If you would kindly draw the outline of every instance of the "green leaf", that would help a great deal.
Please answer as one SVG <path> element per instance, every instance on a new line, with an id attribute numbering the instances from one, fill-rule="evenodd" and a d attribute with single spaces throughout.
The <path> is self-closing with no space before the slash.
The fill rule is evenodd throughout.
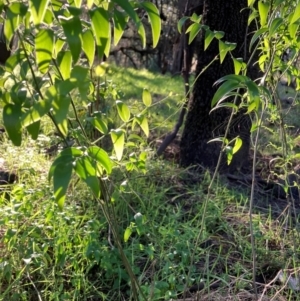
<path id="1" fill-rule="evenodd" d="M 194 12 L 190 18 L 191 21 L 195 23 L 200 23 L 202 18 L 202 17 L 200 14 L 199 16 L 195 13 Z"/>
<path id="2" fill-rule="evenodd" d="M 38 122 L 33 123 L 28 126 L 27 125 L 27 130 L 33 140 L 36 140 L 38 137 L 40 129 L 40 123 L 41 125 L 40 121 L 36 121 Z"/>
<path id="3" fill-rule="evenodd" d="M 124 32 L 127 23 L 129 18 L 123 13 L 116 9 L 115 8 L 113 16 L 114 24 L 114 45 L 116 46 L 119 42 Z"/>
<path id="4" fill-rule="evenodd" d="M 227 95 L 234 90 L 238 89 L 240 87 L 240 83 L 235 82 L 231 81 L 227 81 L 221 85 L 216 92 L 212 100 L 211 105 L 212 107 L 219 102 L 229 97 L 231 95 Z"/>
<path id="5" fill-rule="evenodd" d="M 249 79 L 249 80 L 245 82 L 246 86 L 247 86 L 249 95 L 250 101 L 255 100 L 253 101 L 258 101 L 260 104 L 260 91 L 258 85 L 256 83 Z"/>
<path id="6" fill-rule="evenodd" d="M 235 112 L 238 112 L 238 108 L 239 109 L 237 105 L 231 102 L 220 102 L 224 99 L 221 99 L 218 103 L 210 112 L 210 113 L 214 111 L 215 110 L 222 108 L 230 108 L 234 109 Z M 232 93 L 231 95 L 231 93 L 226 96 L 228 97 L 236 95 L 236 93 Z"/>
<path id="7" fill-rule="evenodd" d="M 219 47 L 220 61 L 221 65 L 224 60 L 228 52 L 229 51 L 227 46 L 223 41 L 219 40 Z"/>
<path id="8" fill-rule="evenodd" d="M 107 174 L 110 174 L 112 170 L 112 164 L 110 159 L 107 153 L 102 149 L 97 146 L 92 146 L 87 149 L 87 152 L 90 157 L 96 161 L 96 163 L 100 165 L 106 170 Z"/>
<path id="9" fill-rule="evenodd" d="M 101 59 L 102 58 L 104 54 L 108 57 L 110 48 L 111 38 L 110 29 L 109 16 L 107 11 L 100 7 L 98 7 L 90 11 L 91 22 L 92 24 L 92 29 L 96 40 L 97 50 L 98 57 Z"/>
<path id="10" fill-rule="evenodd" d="M 65 95 L 58 93 L 57 96 L 52 103 L 53 115 L 58 126 L 62 134 L 66 137 L 68 133 L 68 128 L 67 115 L 69 110 L 70 102 L 71 104 L 71 99 L 69 95 Z"/>
<path id="11" fill-rule="evenodd" d="M 111 133 L 111 137 L 114 147 L 114 148 L 116 155 L 117 159 L 120 161 L 122 158 L 124 147 L 125 136 L 124 132 L 120 129 L 116 129 L 118 130 L 112 130 Z"/>
<path id="12" fill-rule="evenodd" d="M 76 160 L 74 168 L 76 173 L 87 185 L 92 191 L 95 197 L 98 198 L 100 197 L 100 191 L 99 178 L 98 180 L 96 169 L 93 163 L 89 157 L 85 156 Z"/>
<path id="13" fill-rule="evenodd" d="M 145 106 L 150 107 L 152 103 L 152 99 L 151 94 L 148 89 L 144 89 L 143 92 L 142 98 L 143 102 L 145 105 Z"/>
<path id="14" fill-rule="evenodd" d="M 270 37 L 271 37 L 275 34 L 277 30 L 284 22 L 283 18 L 274 18 L 272 21 L 269 31 L 269 33 Z"/>
<path id="15" fill-rule="evenodd" d="M 16 53 L 12 54 L 7 60 L 5 63 L 5 65 L 6 71 L 11 72 L 13 72 L 14 68 L 20 64 L 23 60 L 25 57 L 25 55 L 19 51 L 16 51 Z"/>
<path id="16" fill-rule="evenodd" d="M 54 19 L 54 15 L 52 11 L 50 9 L 46 9 L 45 15 L 44 17 L 44 21 L 43 19 L 44 23 L 45 23 L 49 25 L 51 25 Z"/>
<path id="17" fill-rule="evenodd" d="M 270 4 L 268 2 L 264 1 L 258 1 L 258 9 L 260 17 L 260 25 L 263 27 L 267 22 L 268 15 L 270 7 Z"/>
<path id="18" fill-rule="evenodd" d="M 252 47 L 258 38 L 262 35 L 269 30 L 268 27 L 264 27 L 262 28 L 261 28 L 257 31 L 255 33 L 252 38 L 250 42 L 250 47 L 249 47 L 251 51 L 251 49 Z"/>
<path id="19" fill-rule="evenodd" d="M 232 149 L 234 149 L 230 146 L 226 146 L 225 149 L 226 154 L 227 158 L 227 163 L 229 166 L 231 162 L 233 157 L 233 153 Z"/>
<path id="20" fill-rule="evenodd" d="M 22 141 L 21 124 L 20 120 L 22 115 L 21 106 L 12 104 L 8 104 L 4 106 L 3 111 L 3 122 L 9 137 L 15 146 L 20 146 Z"/>
<path id="21" fill-rule="evenodd" d="M 72 63 L 72 55 L 70 51 L 62 51 L 60 52 L 59 53 L 57 59 L 60 72 L 64 80 L 66 80 L 70 78 L 71 69 Z"/>
<path id="22" fill-rule="evenodd" d="M 149 17 L 149 21 L 151 26 L 152 32 L 153 44 L 153 48 L 155 48 L 157 46 L 159 39 L 161 31 L 161 20 L 160 15 L 158 9 L 153 3 L 146 1 L 145 2 L 141 2 L 140 4 L 146 11 Z"/>
<path id="23" fill-rule="evenodd" d="M 101 114 L 102 113 L 96 113 L 98 114 L 94 114 L 94 116 L 90 117 L 87 118 L 87 121 L 91 123 L 97 130 L 103 134 L 107 134 L 108 133 L 108 129 L 106 121 L 103 118 Z"/>
<path id="24" fill-rule="evenodd" d="M 188 43 L 191 44 L 197 35 L 200 31 L 202 27 L 200 24 L 196 23 L 195 23 L 191 25 L 190 25 L 187 30 L 186 33 L 189 33 L 190 32 L 189 36 L 189 40 Z"/>
<path id="25" fill-rule="evenodd" d="M 142 115 L 143 116 L 136 116 L 135 119 L 139 125 L 140 126 L 147 137 L 149 136 L 149 128 L 148 121 L 146 116 Z"/>
<path id="26" fill-rule="evenodd" d="M 80 18 L 76 16 L 67 18 L 62 16 L 59 16 L 60 23 L 61 23 L 70 49 L 74 63 L 76 63 L 78 60 L 80 56 L 81 50 L 82 28 Z"/>
<path id="27" fill-rule="evenodd" d="M 232 152 L 234 154 L 241 148 L 242 144 L 242 138 L 241 140 L 238 136 L 235 140 L 235 142 Z"/>
<path id="28" fill-rule="evenodd" d="M 54 34 L 52 30 L 50 29 L 40 29 L 37 34 L 35 39 L 36 49 L 36 57 L 39 71 L 43 74 L 47 72 L 49 68 L 49 64 L 52 58 L 52 55 L 54 47 Z"/>
<path id="29" fill-rule="evenodd" d="M 128 122 L 130 118 L 130 111 L 127 105 L 121 101 L 119 100 L 116 101 L 116 102 L 118 113 L 123 122 Z"/>
<path id="30" fill-rule="evenodd" d="M 65 41 L 61 39 L 57 39 L 55 45 L 53 54 L 53 58 L 57 58 L 57 57 L 60 53 L 65 43 Z M 70 54 L 71 56 L 71 53 Z"/>
<path id="31" fill-rule="evenodd" d="M 242 58 L 233 58 L 234 68 L 236 76 L 237 75 L 239 74 L 241 70 L 245 68 L 245 63 L 244 63 Z"/>
<path id="32" fill-rule="evenodd" d="M 42 21 L 44 18 L 49 2 L 49 0 L 29 0 L 29 7 L 31 11 L 31 15 L 34 25 L 39 25 Z"/>
<path id="33" fill-rule="evenodd" d="M 292 39 L 294 39 L 296 36 L 297 30 L 298 32 L 299 24 L 296 23 L 294 24 L 291 23 L 290 25 L 289 23 L 288 30 Z"/>
<path id="34" fill-rule="evenodd" d="M 137 27 L 139 35 L 142 41 L 142 45 L 144 49 L 146 45 L 146 36 L 144 27 L 136 12 L 135 11 L 128 0 L 114 0 L 114 2 L 118 4 L 130 17 L 133 20 Z"/>
<path id="35" fill-rule="evenodd" d="M 94 3 L 94 0 L 87 0 L 87 5 L 88 9 L 91 9 Z"/>
<path id="36" fill-rule="evenodd" d="M 225 34 L 223 31 L 214 31 L 214 34 L 215 38 L 219 40 L 223 38 Z"/>
<path id="37" fill-rule="evenodd" d="M 290 24 L 292 24 L 298 21 L 299 21 L 300 15 L 300 3 L 299 1 L 294 11 L 293 17 L 292 18 L 290 22 Z"/>
<path id="38" fill-rule="evenodd" d="M 214 37 L 214 33 L 209 29 L 208 28 L 205 32 L 205 41 L 204 50 L 206 50 L 210 44 Z"/>
<path id="39" fill-rule="evenodd" d="M 34 123 L 40 120 L 42 116 L 43 116 L 48 113 L 51 108 L 52 103 L 57 96 L 57 92 L 56 88 L 53 86 L 47 90 L 45 98 L 35 102 L 33 106 L 23 114 L 21 122 L 23 127 L 28 127 L 29 125 Z"/>
<path id="40" fill-rule="evenodd" d="M 73 85 L 77 87 L 78 89 L 82 98 L 86 98 L 87 95 L 90 88 L 90 85 L 89 68 L 77 65 L 72 69 L 71 73 L 71 77 L 70 79 Z"/>
<path id="41" fill-rule="evenodd" d="M 10 4 L 8 8 L 6 13 L 6 17 L 4 23 L 4 37 L 5 35 L 7 45 L 9 45 L 11 41 L 21 22 L 21 20 L 23 8 L 24 4 L 13 2 L 14 3 Z"/>
<path id="42" fill-rule="evenodd" d="M 179 20 L 179 21 L 177 25 L 178 32 L 181 34 L 182 32 L 182 28 L 184 24 L 189 18 L 190 17 L 185 16 L 183 17 Z"/>
<path id="43" fill-rule="evenodd" d="M 124 233 L 124 242 L 127 242 L 130 237 L 132 233 L 132 231 L 131 227 L 127 227 Z"/>
<path id="44" fill-rule="evenodd" d="M 258 17 L 258 13 L 257 10 L 252 10 L 252 11 L 248 18 L 248 27 L 250 25 L 252 21 L 256 19 Z"/>
<path id="45" fill-rule="evenodd" d="M 66 159 L 64 162 L 56 163 L 54 160 L 53 167 L 53 172 L 52 170 L 53 176 L 54 196 L 57 203 L 60 209 L 62 209 L 65 201 L 66 194 L 71 178 L 73 167 L 72 160 L 73 162 L 72 157 L 68 158 L 65 155 Z"/>
<path id="46" fill-rule="evenodd" d="M 82 0 L 74 0 L 74 3 L 77 8 L 80 8 L 82 3 Z"/>
<path id="47" fill-rule="evenodd" d="M 95 43 L 92 31 L 89 29 L 82 34 L 82 44 L 83 50 L 87 57 L 89 64 L 90 67 L 92 67 L 94 62 L 95 50 Z"/>
<path id="48" fill-rule="evenodd" d="M 257 110 L 258 109 L 257 106 L 257 102 L 255 101 L 251 101 L 253 102 L 250 102 L 247 108 L 247 114 L 250 114 L 253 110 Z"/>

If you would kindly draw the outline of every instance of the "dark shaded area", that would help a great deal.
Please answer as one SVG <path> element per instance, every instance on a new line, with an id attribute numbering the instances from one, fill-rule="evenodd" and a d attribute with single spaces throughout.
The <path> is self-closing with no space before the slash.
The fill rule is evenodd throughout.
<path id="1" fill-rule="evenodd" d="M 17 175 L 14 173 L 10 173 L 12 172 L 0 170 L 0 185 L 2 185 L 13 184 L 17 179 Z"/>
<path id="2" fill-rule="evenodd" d="M 0 64 L 5 64 L 6 60 L 10 57 L 11 53 L 11 49 L 8 49 L 6 43 L 4 36 L 3 29 L 4 29 L 2 24 L 0 24 Z M 11 45 L 12 47 L 12 42 Z"/>

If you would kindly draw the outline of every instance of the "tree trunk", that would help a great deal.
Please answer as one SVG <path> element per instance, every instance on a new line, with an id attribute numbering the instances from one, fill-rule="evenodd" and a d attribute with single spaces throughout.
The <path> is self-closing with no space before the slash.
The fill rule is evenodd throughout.
<path id="1" fill-rule="evenodd" d="M 224 136 L 230 113 L 230 109 L 218 109 L 210 114 L 211 106 L 211 101 L 217 89 L 214 83 L 223 76 L 234 73 L 233 61 L 228 53 L 225 59 L 221 65 L 218 59 L 202 74 L 195 84 L 191 98 L 180 147 L 181 151 L 180 157 L 182 166 L 186 166 L 194 164 L 200 164 L 206 167 L 215 168 L 221 148 L 221 142 L 208 143 L 208 141 L 215 137 Z M 210 27 L 210 30 L 224 31 L 225 35 L 222 40 L 238 44 L 233 53 L 234 58 L 242 57 L 246 62 L 250 56 L 249 51 L 249 47 L 245 42 L 250 39 L 247 37 L 247 24 L 249 12 L 246 8 L 247 6 L 247 0 L 204 0 L 202 22 Z M 234 118 L 233 124 L 230 128 L 230 134 L 229 139 L 238 136 L 242 139 L 243 143 L 239 152 L 235 154 L 230 165 L 228 167 L 224 155 L 222 162 L 221 169 L 233 171 L 245 165 L 249 154 L 250 140 L 250 132 L 251 122 L 249 116 L 239 112 Z M 196 77 L 219 53 L 218 40 L 214 39 L 206 51 L 204 51 L 204 38 L 201 38 L 200 45 L 198 49 L 198 61 L 196 71 Z"/>

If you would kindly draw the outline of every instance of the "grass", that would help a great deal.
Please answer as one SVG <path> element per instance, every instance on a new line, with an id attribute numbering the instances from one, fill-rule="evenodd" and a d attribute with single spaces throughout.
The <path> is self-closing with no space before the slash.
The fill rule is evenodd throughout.
<path id="1" fill-rule="evenodd" d="M 134 171 L 129 174 L 123 168 L 114 174 L 110 183 L 113 192 L 113 209 L 118 232 L 122 240 L 122 246 L 147 301 L 181 299 L 185 290 L 195 285 L 204 285 L 209 289 L 198 293 L 199 300 L 255 300 L 251 281 L 252 275 L 252 249 L 249 232 L 249 197 L 248 188 L 237 182 L 230 183 L 226 178 L 219 177 L 208 195 L 208 187 L 212 177 L 208 171 L 202 173 L 180 168 L 176 163 L 167 160 L 155 159 L 148 155 L 147 172 L 143 174 Z M 26 137 L 21 148 L 14 147 L 6 138 L 1 142 L 2 154 L 7 169 L 15 171 L 19 177 L 18 182 L 5 189 L 10 192 L 0 194 L 0 300 L 85 300 L 89 301 L 102 300 L 133 300 L 130 282 L 100 205 L 94 201 L 86 187 L 74 178 L 67 193 L 68 197 L 62 212 L 53 200 L 52 188 L 47 179 L 47 175 L 52 159 L 43 155 L 43 150 L 51 142 L 42 135 L 37 144 Z M 299 234 L 291 220 L 288 204 L 282 204 L 286 210 L 278 214 L 277 203 L 257 193 L 254 220 L 255 247 L 257 253 L 258 275 L 269 283 L 280 269 L 298 269 L 300 262 Z M 152 108 L 153 119 L 151 124 L 153 128 L 165 124 L 153 133 L 160 134 L 171 128 L 175 119 L 175 113 L 183 98 L 183 85 L 180 78 L 111 66 L 111 76 L 119 89 L 123 91 L 122 99 L 130 104 L 141 98 L 143 87 L 150 90 L 157 105 Z M 280 291 L 284 284 L 275 283 L 268 286 L 261 285 L 259 293 L 262 300 L 298 300 L 295 292 L 287 289 Z M 208 284 L 220 281 L 224 288 L 211 289 Z M 130 229 L 131 235 L 127 242 L 123 239 L 126 229 Z M 173 115 L 169 123 L 163 123 L 169 115 Z M 204 229 L 199 238 L 199 230 L 203 225 Z M 207 211 L 203 211 L 207 201 Z M 263 296 L 263 287 L 267 289 Z M 279 143 L 278 138 L 273 144 Z"/>

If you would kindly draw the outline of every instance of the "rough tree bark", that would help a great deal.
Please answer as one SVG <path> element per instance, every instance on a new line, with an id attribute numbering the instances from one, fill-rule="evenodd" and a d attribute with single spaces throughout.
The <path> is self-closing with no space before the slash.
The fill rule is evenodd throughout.
<path id="1" fill-rule="evenodd" d="M 206 167 L 215 168 L 220 152 L 221 143 L 217 142 L 211 143 L 207 142 L 215 137 L 223 136 L 227 125 L 230 113 L 228 109 L 217 110 L 211 113 L 211 100 L 218 87 L 213 86 L 216 81 L 225 75 L 234 73 L 233 62 L 228 54 L 222 64 L 217 60 L 201 75 L 194 86 L 191 98 L 180 145 L 181 151 L 180 157 L 182 166 L 186 166 L 194 164 L 200 164 Z M 202 22 L 210 27 L 211 30 L 218 30 L 226 32 L 223 41 L 237 43 L 237 47 L 233 52 L 234 58 L 243 57 L 246 62 L 250 58 L 249 47 L 246 42 L 249 38 L 247 26 L 249 11 L 246 9 L 247 5 L 247 0 L 204 0 Z M 233 171 L 246 165 L 249 153 L 250 141 L 250 129 L 251 123 L 249 117 L 243 113 L 235 115 L 234 125 L 230 129 L 231 138 L 239 135 L 243 142 L 243 144 L 239 152 L 235 154 L 231 164 L 227 167 L 226 161 L 223 160 L 221 168 L 225 170 Z M 200 42 L 200 46 L 198 50 L 198 61 L 196 71 L 196 77 L 219 53 L 218 41 L 214 39 L 206 51 L 204 51 L 204 39 L 202 38 Z"/>

